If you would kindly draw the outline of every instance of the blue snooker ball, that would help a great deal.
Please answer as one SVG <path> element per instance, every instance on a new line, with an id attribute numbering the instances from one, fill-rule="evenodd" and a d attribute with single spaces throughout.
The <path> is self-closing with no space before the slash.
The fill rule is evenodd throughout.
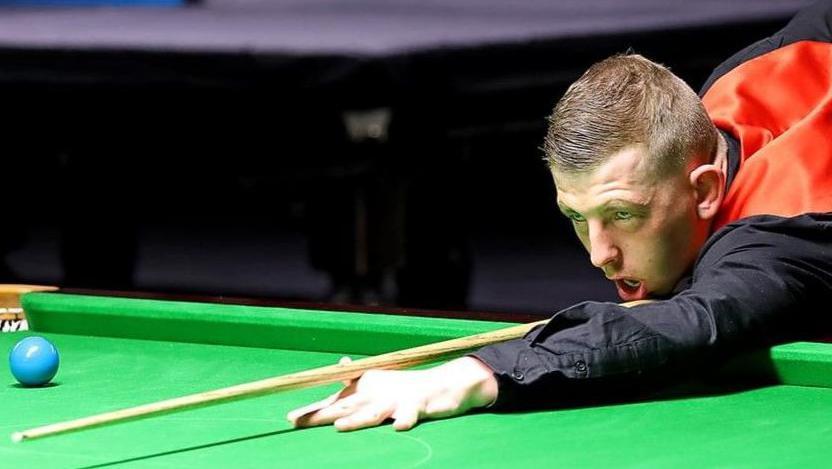
<path id="1" fill-rule="evenodd" d="M 42 337 L 32 336 L 20 340 L 13 348 L 9 357 L 10 370 L 13 376 L 24 386 L 41 386 L 46 384 L 56 375 L 59 364 L 59 355 L 54 345 Z"/>

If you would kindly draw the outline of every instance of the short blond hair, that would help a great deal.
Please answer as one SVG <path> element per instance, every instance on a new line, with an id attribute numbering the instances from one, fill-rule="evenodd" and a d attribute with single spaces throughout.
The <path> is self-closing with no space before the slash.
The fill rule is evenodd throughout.
<path id="1" fill-rule="evenodd" d="M 555 107 L 549 119 L 549 126 L 544 145 L 545 157 L 551 169 L 566 172 L 581 172 L 592 171 L 617 152 L 634 145 L 643 145 L 657 170 L 663 171 L 684 166 L 692 156 L 710 160 L 716 152 L 717 132 L 698 96 L 687 84 L 663 66 L 636 54 L 625 54 L 611 57 L 593 65 L 567 91 Z"/>

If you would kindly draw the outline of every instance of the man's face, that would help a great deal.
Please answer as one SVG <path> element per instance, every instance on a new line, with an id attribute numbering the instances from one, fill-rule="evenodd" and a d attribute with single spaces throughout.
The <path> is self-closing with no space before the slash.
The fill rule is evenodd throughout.
<path id="1" fill-rule="evenodd" d="M 650 169 L 644 148 L 634 145 L 613 155 L 601 166 L 590 173 L 569 173 L 553 171 L 559 208 L 572 222 L 579 239 L 590 254 L 591 262 L 603 270 L 606 277 L 614 282 L 623 301 L 631 301 L 670 293 L 675 285 L 692 265 L 708 234 L 708 222 L 699 218 L 696 209 L 696 193 L 688 177 L 688 171 L 681 169 L 671 174 L 660 175 Z"/>

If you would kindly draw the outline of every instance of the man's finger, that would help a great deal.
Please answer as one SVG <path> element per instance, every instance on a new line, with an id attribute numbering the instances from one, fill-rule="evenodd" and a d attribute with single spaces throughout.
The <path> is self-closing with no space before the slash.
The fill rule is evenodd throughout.
<path id="1" fill-rule="evenodd" d="M 409 403 L 403 403 L 396 408 L 392 415 L 394 420 L 393 425 L 394 429 L 398 431 L 404 431 L 409 430 L 415 426 L 419 419 L 420 411 L 420 406 L 417 402 L 413 404 Z"/>
<path id="2" fill-rule="evenodd" d="M 348 364 L 352 362 L 351 358 L 348 356 L 344 356 L 339 359 L 339 360 L 338 364 L 341 365 Z M 355 379 L 351 380 L 346 380 L 342 381 L 343 385 L 347 387 L 351 385 L 355 382 Z"/>
<path id="3" fill-rule="evenodd" d="M 392 415 L 392 409 L 390 406 L 372 405 L 367 405 L 357 410 L 353 413 L 338 419 L 334 421 L 335 428 L 339 431 L 350 431 L 370 427 L 377 426 Z"/>
<path id="4" fill-rule="evenodd" d="M 357 395 L 351 395 L 340 399 L 321 409 L 304 414 L 295 421 L 295 426 L 302 427 L 308 427 L 331 424 L 338 419 L 351 414 L 355 412 L 362 407 L 364 397 Z"/>
<path id="5" fill-rule="evenodd" d="M 298 426 L 297 422 L 307 416 L 330 406 L 340 399 L 353 395 L 355 386 L 348 386 L 333 394 L 325 399 L 291 411 L 287 414 L 287 418 L 294 426 Z"/>
<path id="6" fill-rule="evenodd" d="M 315 412 L 332 404 L 338 399 L 340 393 L 335 393 L 325 399 L 291 411 L 287 414 L 287 418 L 291 423 L 296 424 L 296 421 L 304 415 Z"/>
<path id="7" fill-rule="evenodd" d="M 444 418 L 456 415 L 460 413 L 459 409 L 461 405 L 456 400 L 448 398 L 436 398 L 427 403 L 424 413 L 432 418 Z"/>

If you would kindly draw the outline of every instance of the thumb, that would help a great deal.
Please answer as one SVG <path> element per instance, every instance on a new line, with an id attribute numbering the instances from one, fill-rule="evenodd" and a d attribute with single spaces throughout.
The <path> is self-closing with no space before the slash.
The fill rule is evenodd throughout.
<path id="1" fill-rule="evenodd" d="M 352 359 L 348 356 L 344 356 L 339 359 L 338 365 L 344 365 L 348 364 L 352 362 Z M 344 380 L 342 382 L 344 386 L 349 386 L 355 381 L 353 380 Z"/>

